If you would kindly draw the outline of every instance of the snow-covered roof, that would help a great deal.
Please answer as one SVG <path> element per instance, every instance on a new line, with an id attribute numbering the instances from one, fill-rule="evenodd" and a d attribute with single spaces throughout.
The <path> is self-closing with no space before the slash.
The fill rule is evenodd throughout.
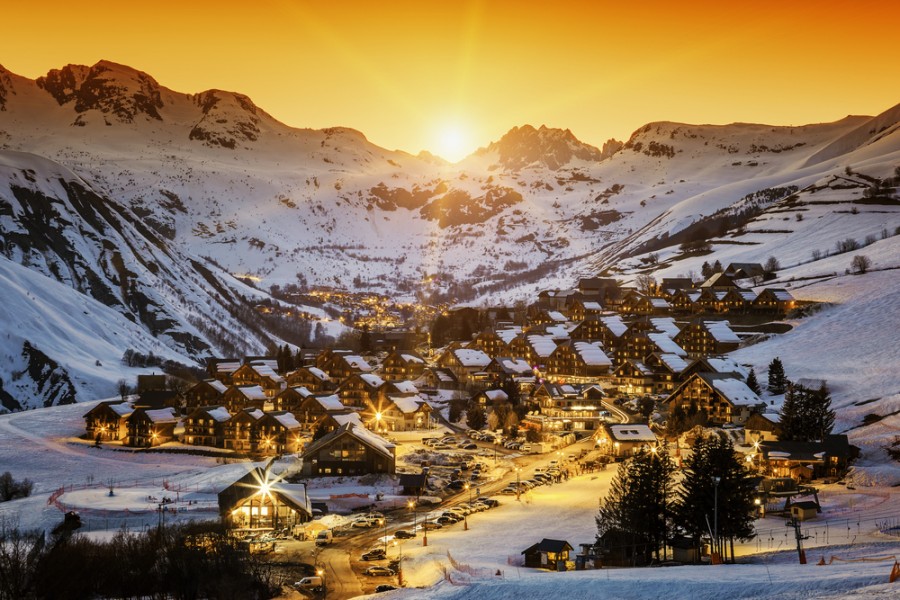
<path id="1" fill-rule="evenodd" d="M 680 329 L 676 323 L 674 318 L 670 317 L 654 317 L 650 319 L 650 321 L 654 328 L 656 330 L 666 335 L 671 338 L 674 338 L 680 331 Z"/>
<path id="2" fill-rule="evenodd" d="M 364 381 L 371 387 L 376 388 L 380 388 L 385 382 L 382 378 L 377 375 L 370 373 L 364 373 L 360 374 L 360 378 Z"/>
<path id="3" fill-rule="evenodd" d="M 287 429 L 296 429 L 300 428 L 300 424 L 291 412 L 279 412 L 277 413 L 270 413 L 270 415 L 284 427 Z"/>
<path id="4" fill-rule="evenodd" d="M 600 303 L 596 301 L 584 301 L 583 304 L 584 309 L 592 311 L 599 311 L 603 309 Z"/>
<path id="5" fill-rule="evenodd" d="M 500 389 L 495 389 L 491 390 L 486 390 L 484 393 L 486 398 L 493 402 L 499 402 L 508 400 L 508 394 L 504 390 Z"/>
<path id="6" fill-rule="evenodd" d="M 283 481 L 278 481 L 270 484 L 269 489 L 271 493 L 276 493 L 297 507 L 301 508 L 309 515 L 313 515 L 311 505 L 305 484 L 290 484 Z"/>
<path id="7" fill-rule="evenodd" d="M 280 383 L 285 380 L 276 371 L 267 364 L 252 364 L 251 367 L 255 373 L 262 377 L 269 377 L 273 382 Z"/>
<path id="8" fill-rule="evenodd" d="M 617 337 L 621 337 L 628 329 L 628 327 L 619 315 L 611 315 L 609 316 L 604 316 L 600 317 L 600 321 Z"/>
<path id="9" fill-rule="evenodd" d="M 126 402 L 120 402 L 118 403 L 112 403 L 108 405 L 111 410 L 121 417 L 126 417 L 131 414 L 134 410 L 133 404 Z"/>
<path id="10" fill-rule="evenodd" d="M 419 390 L 411 381 L 406 380 L 402 381 L 392 382 L 393 387 L 400 393 L 409 394 L 417 394 Z"/>
<path id="11" fill-rule="evenodd" d="M 590 342 L 580 341 L 573 344 L 575 349 L 579 354 L 586 365 L 591 366 L 611 366 L 612 362 L 608 356 L 604 353 L 601 342 Z"/>
<path id="12" fill-rule="evenodd" d="M 410 354 L 400 354 L 401 358 L 407 362 L 421 364 L 425 364 L 425 360 L 420 357 Z"/>
<path id="13" fill-rule="evenodd" d="M 553 310 L 547 312 L 548 317 L 554 321 L 558 323 L 563 323 L 567 321 L 567 319 L 565 315 L 558 311 L 551 311 Z"/>
<path id="14" fill-rule="evenodd" d="M 546 335 L 558 341 L 561 340 L 568 340 L 570 337 L 570 328 L 562 324 L 557 325 L 548 325 L 544 327 Z"/>
<path id="15" fill-rule="evenodd" d="M 356 355 L 346 355 L 342 357 L 346 363 L 352 368 L 356 369 L 365 373 L 371 372 L 373 369 L 363 357 Z"/>
<path id="16" fill-rule="evenodd" d="M 216 371 L 219 373 L 232 373 L 242 366 L 241 365 L 240 361 L 224 361 L 216 363 Z"/>
<path id="17" fill-rule="evenodd" d="M 689 363 L 683 359 L 681 355 L 668 353 L 660 353 L 658 356 L 661 362 L 674 373 L 681 373 L 687 368 Z"/>
<path id="18" fill-rule="evenodd" d="M 521 334 L 521 327 L 515 327 L 498 330 L 497 329 L 496 334 L 504 343 L 508 344 L 520 334 Z"/>
<path id="19" fill-rule="evenodd" d="M 360 415 L 357 411 L 344 414 L 336 414 L 331 417 L 337 422 L 339 426 L 342 426 L 349 423 L 356 425 L 362 426 L 362 420 Z"/>
<path id="20" fill-rule="evenodd" d="M 504 371 L 522 375 L 532 373 L 533 369 L 529 363 L 523 359 L 517 358 L 516 359 L 504 357 L 499 357 L 495 359 Z"/>
<path id="21" fill-rule="evenodd" d="M 371 446 L 387 455 L 392 456 L 392 449 L 395 448 L 395 445 L 382 437 L 360 425 L 348 424 L 349 433 L 354 436 L 367 443 Z"/>
<path id="22" fill-rule="evenodd" d="M 342 410 L 346 407 L 342 403 L 338 395 L 334 394 L 333 395 L 323 396 L 318 396 L 314 399 L 327 411 L 333 411 Z"/>
<path id="23" fill-rule="evenodd" d="M 648 334 L 649 339 L 656 345 L 660 352 L 668 354 L 674 354 L 680 356 L 687 356 L 687 352 L 665 333 L 658 333 L 652 332 Z"/>
<path id="24" fill-rule="evenodd" d="M 716 341 L 722 343 L 736 343 L 740 341 L 738 337 L 730 327 L 729 321 L 705 321 L 704 324 L 706 328 Z"/>
<path id="25" fill-rule="evenodd" d="M 717 378 L 712 381 L 712 386 L 734 405 L 754 405 L 760 403 L 760 398 L 742 381 L 736 378 Z"/>
<path id="26" fill-rule="evenodd" d="M 175 409 L 170 407 L 150 410 L 145 410 L 145 414 L 151 422 L 156 423 L 172 422 L 177 421 L 177 417 L 175 413 Z"/>
<path id="27" fill-rule="evenodd" d="M 618 425 L 612 425 L 608 426 L 612 438 L 617 441 L 628 442 L 656 442 L 657 438 L 647 424 L 620 424 Z"/>
<path id="28" fill-rule="evenodd" d="M 779 288 L 767 288 L 767 291 L 773 295 L 776 300 L 786 302 L 793 301 L 794 297 L 787 290 Z"/>
<path id="29" fill-rule="evenodd" d="M 737 291 L 746 302 L 753 302 L 757 297 L 756 292 L 752 290 L 743 289 Z"/>
<path id="30" fill-rule="evenodd" d="M 220 406 L 211 409 L 207 411 L 207 414 L 213 419 L 218 422 L 225 422 L 231 419 L 231 415 L 225 407 Z"/>
<path id="31" fill-rule="evenodd" d="M 654 297 L 655 298 L 650 298 L 650 302 L 652 307 L 658 309 L 667 309 L 671 307 L 670 303 L 666 300 L 662 298 L 658 298 Z"/>
<path id="32" fill-rule="evenodd" d="M 264 390 L 258 385 L 244 385 L 242 386 L 237 386 L 237 388 L 242 395 L 249 400 L 264 400 L 267 398 Z"/>
<path id="33" fill-rule="evenodd" d="M 550 356 L 557 347 L 557 345 L 552 336 L 546 335 L 533 334 L 528 336 L 527 337 L 529 343 L 536 355 L 542 358 L 546 358 Z"/>
<path id="34" fill-rule="evenodd" d="M 226 391 L 228 386 L 222 382 L 216 379 L 205 380 L 205 382 L 217 392 L 220 394 L 222 394 Z"/>
<path id="35" fill-rule="evenodd" d="M 639 372 L 644 376 L 652 376 L 654 371 L 641 361 L 636 359 L 627 359 L 627 363 L 631 365 Z"/>
<path id="36" fill-rule="evenodd" d="M 424 402 L 417 396 L 388 396 L 389 400 L 394 403 L 400 411 L 406 414 L 414 413 L 419 410 Z"/>
<path id="37" fill-rule="evenodd" d="M 484 368 L 491 362 L 491 358 L 483 351 L 476 349 L 459 348 L 453 351 L 454 354 L 462 366 L 469 368 Z"/>
<path id="38" fill-rule="evenodd" d="M 725 357 L 706 357 L 706 363 L 718 373 L 735 373 L 742 379 L 746 380 L 749 375 L 749 370 L 732 359 Z"/>
<path id="39" fill-rule="evenodd" d="M 330 376 L 325 372 L 321 369 L 313 366 L 307 368 L 310 374 L 311 374 L 318 379 L 322 381 L 330 381 Z"/>
<path id="40" fill-rule="evenodd" d="M 302 397 L 306 398 L 314 394 L 309 389 L 304 386 L 292 386 L 290 389 L 292 390 Z"/>

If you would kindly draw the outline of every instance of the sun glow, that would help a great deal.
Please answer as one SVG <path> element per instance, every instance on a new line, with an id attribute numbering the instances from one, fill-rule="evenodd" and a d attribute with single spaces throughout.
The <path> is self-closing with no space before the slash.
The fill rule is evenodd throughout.
<path id="1" fill-rule="evenodd" d="M 453 122 L 443 124 L 437 128 L 435 136 L 435 145 L 433 152 L 439 156 L 451 162 L 457 162 L 463 159 L 474 150 L 471 134 L 467 127 L 458 122 Z"/>

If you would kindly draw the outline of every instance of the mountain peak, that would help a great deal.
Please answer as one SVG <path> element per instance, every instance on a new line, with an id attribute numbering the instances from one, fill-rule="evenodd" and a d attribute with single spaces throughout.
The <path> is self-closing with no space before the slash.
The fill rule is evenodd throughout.
<path id="1" fill-rule="evenodd" d="M 38 78 L 36 82 L 39 87 L 49 93 L 61 106 L 74 101 L 74 110 L 80 114 L 94 109 L 114 117 L 121 122 L 131 123 L 139 114 L 157 120 L 162 120 L 158 110 L 163 107 L 159 84 L 149 75 L 130 67 L 106 60 L 101 60 L 91 67 L 70 64 L 60 69 L 51 70 L 46 76 Z M 85 125 L 85 121 L 79 115 L 74 124 Z"/>
<path id="2" fill-rule="evenodd" d="M 511 128 L 501 139 L 476 153 L 480 155 L 494 153 L 498 154 L 499 161 L 506 169 L 517 170 L 536 164 L 542 165 L 552 170 L 557 170 L 575 159 L 598 162 L 605 157 L 599 148 L 583 143 L 568 129 L 549 128 L 545 124 L 537 128 L 529 124 Z"/>

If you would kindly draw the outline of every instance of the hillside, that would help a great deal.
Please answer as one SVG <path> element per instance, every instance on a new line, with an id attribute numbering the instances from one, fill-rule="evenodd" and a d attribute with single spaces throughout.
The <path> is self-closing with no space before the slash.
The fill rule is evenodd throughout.
<path id="1" fill-rule="evenodd" d="M 625 144 L 611 140 L 600 149 L 581 142 L 567 130 L 522 125 L 455 165 L 433 157 L 382 149 L 368 142 L 362 133 L 341 127 L 314 130 L 285 127 L 241 93 L 213 90 L 188 95 L 164 87 L 149 74 L 103 60 L 92 66 L 67 65 L 33 81 L 0 68 L 0 235 L 3 257 L 110 307 L 188 363 L 197 364 L 207 355 L 261 349 L 272 335 L 247 306 L 246 297 L 264 298 L 271 285 L 323 286 L 372 290 L 397 298 L 477 304 L 511 303 L 533 296 L 539 289 L 571 287 L 577 278 L 608 270 L 627 279 L 643 268 L 636 260 L 652 252 L 662 260 L 660 273 L 699 273 L 699 265 L 676 250 L 685 238 L 717 238 L 714 259 L 756 261 L 775 254 L 786 267 L 807 261 L 812 239 L 825 250 L 854 230 L 862 240 L 896 219 L 891 192 L 883 205 L 861 203 L 872 178 L 889 178 L 900 161 L 899 106 L 874 117 L 852 116 L 830 123 L 791 127 L 746 124 L 698 125 L 658 122 L 639 128 Z M 759 220 L 743 230 L 720 228 L 722 214 Z M 53 347 L 68 331 L 48 336 L 43 346 Z M 780 204 L 797 191 L 797 210 Z M 258 291 L 235 280 L 236 276 L 257 282 Z M 21 343 L 5 352 L 19 355 Z"/>

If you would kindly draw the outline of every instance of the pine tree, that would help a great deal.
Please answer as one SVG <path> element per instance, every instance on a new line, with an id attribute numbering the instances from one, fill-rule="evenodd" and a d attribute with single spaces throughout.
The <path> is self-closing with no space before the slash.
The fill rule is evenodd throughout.
<path id="1" fill-rule="evenodd" d="M 607 495 L 602 501 L 596 519 L 598 540 L 606 534 L 614 534 L 630 547 L 635 560 L 640 554 L 642 563 L 649 563 L 653 555 L 659 560 L 665 556 L 665 548 L 672 529 L 671 524 L 672 509 L 675 499 L 674 486 L 674 466 L 667 452 L 663 450 L 653 452 L 644 450 L 640 452 L 630 460 L 621 464 Z"/>
<path id="2" fill-rule="evenodd" d="M 475 430 L 479 430 L 483 428 L 486 422 L 486 419 L 484 411 L 480 405 L 476 402 L 470 402 L 467 409 L 466 423 L 469 428 Z"/>
<path id="3" fill-rule="evenodd" d="M 715 272 L 712 267 L 708 262 L 704 261 L 701 267 L 701 273 L 705 280 L 712 276 Z"/>
<path id="4" fill-rule="evenodd" d="M 700 537 L 718 535 L 720 545 L 713 549 L 721 555 L 725 555 L 725 542 L 730 540 L 733 557 L 733 539 L 748 540 L 754 536 L 753 522 L 755 511 L 753 500 L 754 485 L 742 463 L 735 454 L 730 438 L 715 436 L 709 438 L 698 438 L 691 455 L 684 461 L 684 476 L 675 510 L 675 523 L 693 537 L 699 548 Z"/>
<path id="5" fill-rule="evenodd" d="M 749 389 L 759 396 L 759 395 L 763 394 L 756 375 L 755 370 L 751 368 L 747 378 L 746 383 Z"/>
<path id="6" fill-rule="evenodd" d="M 835 413 L 831 408 L 831 398 L 827 388 L 824 384 L 817 390 L 811 390 L 801 386 L 790 385 L 785 396 L 785 401 L 782 407 L 780 424 L 782 429 L 782 438 L 791 441 L 802 441 L 821 440 L 832 432 L 835 420 Z"/>
<path id="7" fill-rule="evenodd" d="M 778 356 L 771 361 L 768 370 L 768 392 L 773 395 L 779 395 L 785 393 L 787 382 L 783 365 Z"/>
<path id="8" fill-rule="evenodd" d="M 789 385 L 787 389 L 780 413 L 780 421 L 781 433 L 780 438 L 787 441 L 793 441 L 798 440 L 804 437 L 803 432 L 804 427 L 802 423 L 801 403 L 795 386 Z"/>
<path id="9" fill-rule="evenodd" d="M 722 273 L 724 269 L 723 269 L 722 265 L 719 260 L 716 260 L 713 265 L 712 268 L 713 273 Z"/>

